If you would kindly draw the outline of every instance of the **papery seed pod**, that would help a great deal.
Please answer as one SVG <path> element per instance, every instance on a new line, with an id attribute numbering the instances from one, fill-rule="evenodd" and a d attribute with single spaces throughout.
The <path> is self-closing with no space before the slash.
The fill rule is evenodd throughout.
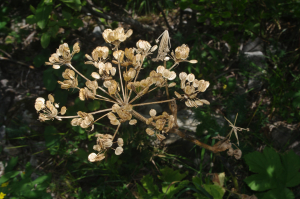
<path id="1" fill-rule="evenodd" d="M 156 116 L 157 113 L 155 109 L 151 109 L 149 112 L 150 116 L 152 117 Z"/>
<path id="2" fill-rule="evenodd" d="M 100 79 L 100 75 L 96 72 L 92 72 L 91 76 L 96 79 Z"/>
<path id="3" fill-rule="evenodd" d="M 124 142 L 122 138 L 118 138 L 117 142 L 119 147 L 122 147 L 124 144 Z"/>
<path id="4" fill-rule="evenodd" d="M 123 62 L 124 55 L 124 51 L 120 50 L 116 51 L 114 51 L 113 54 L 114 58 L 120 62 Z"/>
<path id="5" fill-rule="evenodd" d="M 103 33 L 102 34 L 103 37 L 106 42 L 106 43 L 110 43 L 113 42 L 109 39 L 108 38 L 109 34 L 113 32 L 112 31 L 111 29 L 105 29 Z"/>
<path id="6" fill-rule="evenodd" d="M 239 149 L 235 149 L 233 152 L 234 156 L 236 159 L 240 159 L 242 155 L 242 151 Z"/>
<path id="7" fill-rule="evenodd" d="M 59 104 L 55 103 L 54 104 L 55 108 L 59 108 Z"/>
<path id="8" fill-rule="evenodd" d="M 170 59 L 170 57 L 166 57 L 165 56 L 164 61 L 169 61 Z"/>
<path id="9" fill-rule="evenodd" d="M 186 86 L 184 89 L 184 92 L 188 95 L 189 95 L 195 92 L 195 91 L 194 87 L 190 86 Z"/>
<path id="10" fill-rule="evenodd" d="M 200 84 L 199 80 L 195 79 L 193 82 L 192 86 L 196 88 L 200 85 Z"/>
<path id="11" fill-rule="evenodd" d="M 158 66 L 156 70 L 157 73 L 161 73 L 162 74 L 165 69 L 164 66 Z"/>
<path id="12" fill-rule="evenodd" d="M 66 113 L 67 108 L 64 106 L 61 108 L 60 114 L 63 115 Z"/>
<path id="13" fill-rule="evenodd" d="M 151 46 L 149 42 L 148 41 L 140 40 L 136 43 L 137 48 L 144 51 L 144 52 L 148 52 L 150 50 Z"/>
<path id="14" fill-rule="evenodd" d="M 209 87 L 209 82 L 208 81 L 200 80 L 199 82 L 200 84 L 198 88 L 198 91 L 203 92 Z"/>
<path id="15" fill-rule="evenodd" d="M 38 97 L 35 102 L 35 108 L 38 112 L 39 111 L 45 108 L 45 99 L 41 97 Z"/>
<path id="16" fill-rule="evenodd" d="M 161 134 L 156 134 L 157 139 L 160 141 L 164 140 L 165 139 L 167 138 L 163 135 Z"/>
<path id="17" fill-rule="evenodd" d="M 180 59 L 184 60 L 188 57 L 189 53 L 189 51 L 190 51 L 188 46 L 184 44 L 181 46 L 176 48 L 175 51 L 175 55 L 176 59 Z"/>
<path id="18" fill-rule="evenodd" d="M 153 118 L 149 118 L 146 120 L 146 124 L 149 125 L 153 120 Z"/>
<path id="19" fill-rule="evenodd" d="M 158 119 L 155 124 L 156 129 L 158 129 L 160 131 L 163 129 L 166 122 L 166 120 L 164 119 Z"/>
<path id="20" fill-rule="evenodd" d="M 185 80 L 187 76 L 188 75 L 184 72 L 181 72 L 179 75 L 180 80 Z"/>
<path id="21" fill-rule="evenodd" d="M 134 30 L 130 29 L 126 32 L 126 35 L 125 33 L 126 38 L 130 37 L 132 35 L 133 31 Z"/>
<path id="22" fill-rule="evenodd" d="M 159 46 L 155 45 L 151 48 L 151 52 L 154 52 L 158 47 Z"/>
<path id="23" fill-rule="evenodd" d="M 227 152 L 228 155 L 231 156 L 232 156 L 234 151 L 233 148 L 229 148 Z"/>
<path id="24" fill-rule="evenodd" d="M 116 119 L 112 119 L 111 121 L 110 119 L 110 123 L 113 125 L 119 125 L 120 123 L 120 121 Z"/>
<path id="25" fill-rule="evenodd" d="M 110 70 L 111 75 L 114 76 L 115 76 L 116 72 L 116 68 L 114 67 L 113 66 Z"/>
<path id="26" fill-rule="evenodd" d="M 176 86 L 176 83 L 174 82 L 171 83 L 167 86 L 170 88 Z"/>
<path id="27" fill-rule="evenodd" d="M 102 150 L 101 146 L 97 145 L 94 145 L 93 148 L 93 150 L 100 152 Z"/>
<path id="28" fill-rule="evenodd" d="M 117 112 L 120 108 L 121 107 L 117 104 L 114 104 L 112 107 L 112 112 Z"/>
<path id="29" fill-rule="evenodd" d="M 189 74 L 186 78 L 189 82 L 193 82 L 195 79 L 195 75 L 191 73 L 192 74 Z"/>
<path id="30" fill-rule="evenodd" d="M 77 41 L 73 46 L 73 54 L 81 52 L 80 51 L 79 43 Z"/>
<path id="31" fill-rule="evenodd" d="M 204 99 L 200 99 L 203 104 L 210 105 L 210 102 Z"/>
<path id="32" fill-rule="evenodd" d="M 90 55 L 86 54 L 85 53 L 85 57 L 89 60 L 92 61 L 93 59 Z"/>
<path id="33" fill-rule="evenodd" d="M 88 159 L 90 162 L 94 162 L 103 160 L 105 157 L 105 155 L 104 154 L 100 154 L 98 155 L 95 153 L 91 153 L 90 155 L 89 153 Z"/>
<path id="34" fill-rule="evenodd" d="M 168 79 L 169 78 L 171 77 L 171 73 L 168 69 L 164 69 L 163 74 L 162 72 L 163 77 Z"/>
<path id="35" fill-rule="evenodd" d="M 151 128 L 147 128 L 146 131 L 147 134 L 151 136 L 155 133 Z"/>
<path id="36" fill-rule="evenodd" d="M 60 65 L 53 65 L 53 69 L 60 69 Z"/>
<path id="37" fill-rule="evenodd" d="M 137 120 L 135 119 L 133 119 L 129 121 L 130 126 L 131 125 L 135 125 L 137 122 Z"/>
<path id="38" fill-rule="evenodd" d="M 196 60 L 190 60 L 189 63 L 194 64 L 198 63 L 198 61 Z"/>
<path id="39" fill-rule="evenodd" d="M 110 72 L 112 69 L 113 68 L 111 63 L 110 62 L 106 62 L 105 65 L 105 70 L 108 75 L 110 74 Z"/>
<path id="40" fill-rule="evenodd" d="M 115 151 L 115 154 L 118 155 L 122 154 L 123 152 L 123 148 L 121 147 L 117 147 Z"/>
<path id="41" fill-rule="evenodd" d="M 173 71 L 170 72 L 170 78 L 169 76 L 168 80 L 174 80 L 176 77 L 176 73 Z"/>
<path id="42" fill-rule="evenodd" d="M 174 91 L 175 96 L 180 99 L 183 97 L 178 93 L 179 92 Z"/>
<path id="43" fill-rule="evenodd" d="M 86 95 L 84 87 L 83 89 L 82 87 L 79 91 L 79 99 L 82 101 L 86 100 L 85 99 L 85 95 Z"/>
<path id="44" fill-rule="evenodd" d="M 204 103 L 200 100 L 199 99 L 195 100 L 196 105 L 198 106 L 202 106 L 203 104 Z"/>
<path id="45" fill-rule="evenodd" d="M 110 111 L 107 115 L 107 116 L 110 120 L 114 120 L 118 118 L 111 112 Z"/>
<path id="46" fill-rule="evenodd" d="M 107 88 L 109 88 L 112 84 L 110 80 L 106 81 L 104 81 L 103 86 Z"/>
<path id="47" fill-rule="evenodd" d="M 103 134 L 102 137 L 104 139 L 111 139 L 112 141 L 113 137 L 111 134 Z"/>
<path id="48" fill-rule="evenodd" d="M 198 93 L 193 93 L 195 94 L 191 94 L 189 97 L 189 99 L 195 99 L 196 98 Z"/>
<path id="49" fill-rule="evenodd" d="M 189 100 L 185 101 L 185 105 L 188 107 L 193 107 L 194 106 L 191 100 L 187 99 Z"/>
<path id="50" fill-rule="evenodd" d="M 104 141 L 103 139 L 103 144 L 104 148 L 110 148 L 111 147 L 113 143 L 111 139 L 105 139 Z"/>
<path id="51" fill-rule="evenodd" d="M 49 101 L 53 103 L 54 103 L 54 98 L 50 93 L 48 96 Z"/>
<path id="52" fill-rule="evenodd" d="M 71 125 L 74 126 L 79 126 L 81 124 L 82 120 L 82 118 L 75 118 L 71 120 Z"/>

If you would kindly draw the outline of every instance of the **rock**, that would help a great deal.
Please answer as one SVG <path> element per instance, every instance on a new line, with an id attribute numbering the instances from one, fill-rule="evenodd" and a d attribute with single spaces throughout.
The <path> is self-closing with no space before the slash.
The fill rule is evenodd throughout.
<path id="1" fill-rule="evenodd" d="M 152 104 L 150 105 L 141 106 L 138 111 L 139 112 L 144 116 L 150 117 L 149 112 L 151 109 L 155 109 L 157 113 L 157 115 L 163 112 L 162 108 L 160 104 Z M 142 102 L 140 103 L 156 102 L 156 100 L 154 99 L 148 99 Z"/>
<path id="2" fill-rule="evenodd" d="M 0 145 L 4 145 L 6 141 L 6 138 L 5 127 L 6 129 L 5 125 L 2 125 L 0 128 Z"/>
<path id="3" fill-rule="evenodd" d="M 201 122 L 196 119 L 195 117 L 195 113 L 191 110 L 180 110 L 182 111 L 178 111 L 177 116 L 177 121 L 179 128 L 188 130 L 194 132 L 196 132 L 196 129 L 197 127 Z"/>
<path id="4" fill-rule="evenodd" d="M 248 52 L 254 52 L 259 51 L 263 52 L 264 48 L 264 44 L 262 40 L 261 39 L 257 37 L 258 38 L 253 39 L 255 40 L 250 40 L 244 45 L 243 46 L 242 51 L 243 53 Z"/>
<path id="5" fill-rule="evenodd" d="M 14 146 L 10 144 L 9 144 L 5 146 L 3 150 L 11 156 L 15 156 L 19 154 L 20 152 L 20 150 Z"/>

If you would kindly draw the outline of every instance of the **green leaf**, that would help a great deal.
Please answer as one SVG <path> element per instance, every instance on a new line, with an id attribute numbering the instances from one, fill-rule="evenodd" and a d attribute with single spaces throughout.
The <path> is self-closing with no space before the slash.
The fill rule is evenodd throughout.
<path id="1" fill-rule="evenodd" d="M 36 9 L 31 5 L 30 4 L 30 9 L 33 14 L 37 13 L 36 12 Z"/>
<path id="2" fill-rule="evenodd" d="M 43 80 L 44 84 L 48 91 L 53 91 L 55 88 L 57 83 L 57 79 L 54 76 L 52 72 L 54 70 L 51 68 L 49 69 L 44 71 L 43 74 Z"/>
<path id="3" fill-rule="evenodd" d="M 77 11 L 80 11 L 81 9 L 81 1 L 79 0 L 61 0 L 61 2 L 65 3 L 67 6 Z"/>
<path id="4" fill-rule="evenodd" d="M 69 11 L 69 9 L 63 9 L 62 12 L 63 18 L 67 20 L 70 20 L 72 17 L 72 15 Z"/>
<path id="5" fill-rule="evenodd" d="M 100 101 L 96 100 L 91 101 L 93 102 L 88 103 L 88 109 L 91 111 L 95 111 L 100 109 Z"/>
<path id="6" fill-rule="evenodd" d="M 31 183 L 36 184 L 40 184 L 44 182 L 45 181 L 50 181 L 51 180 L 51 176 L 52 176 L 50 172 L 49 174 L 39 177 Z"/>
<path id="7" fill-rule="evenodd" d="M 287 199 L 293 199 L 295 198 L 293 192 L 287 188 L 283 189 L 273 189 L 263 194 L 262 199 L 284 199 L 282 198 Z"/>
<path id="8" fill-rule="evenodd" d="M 148 194 L 151 194 L 153 196 L 159 196 L 159 190 L 157 186 L 153 183 L 153 179 L 152 176 L 148 175 L 145 175 L 141 180 L 141 182 L 143 186 L 148 192 Z"/>
<path id="9" fill-rule="evenodd" d="M 204 184 L 203 186 L 206 191 L 215 199 L 222 199 L 225 192 L 220 186 L 214 185 L 210 185 Z"/>
<path id="10" fill-rule="evenodd" d="M 282 155 L 281 156 L 282 163 L 284 168 L 285 168 L 284 171 L 282 178 L 285 178 L 287 188 L 288 187 L 292 187 L 296 186 L 300 184 L 300 172 L 298 172 L 300 169 L 300 160 L 299 156 L 294 153 L 293 151 L 289 151 L 289 152 Z"/>
<path id="11" fill-rule="evenodd" d="M 47 5 L 43 2 L 45 1 L 41 1 L 38 5 L 38 8 L 37 6 L 35 17 L 37 21 L 37 25 L 42 29 L 44 29 L 45 28 L 48 21 L 49 16 L 52 10 L 52 4 Z"/>
<path id="12" fill-rule="evenodd" d="M 224 12 L 220 15 L 224 18 L 230 18 L 231 17 L 231 13 L 228 11 Z"/>
<path id="13" fill-rule="evenodd" d="M 29 15 L 26 19 L 26 21 L 28 24 L 32 24 L 36 23 L 36 19 L 34 15 Z"/>
<path id="14" fill-rule="evenodd" d="M 70 27 L 74 29 L 78 29 L 78 28 L 83 26 L 83 23 L 81 19 L 73 19 L 70 24 Z"/>
<path id="15" fill-rule="evenodd" d="M 1 184 L 7 181 L 11 178 L 15 177 L 16 176 L 21 172 L 18 171 L 12 171 L 5 173 L 0 179 L 0 184 Z"/>
<path id="16" fill-rule="evenodd" d="M 18 157 L 12 157 L 9 161 L 5 169 L 5 172 L 8 172 L 13 170 L 13 169 L 16 165 L 18 161 Z"/>
<path id="17" fill-rule="evenodd" d="M 49 47 L 48 46 L 50 42 L 51 35 L 47 32 L 45 33 L 43 33 L 41 39 L 41 44 L 43 48 Z"/>

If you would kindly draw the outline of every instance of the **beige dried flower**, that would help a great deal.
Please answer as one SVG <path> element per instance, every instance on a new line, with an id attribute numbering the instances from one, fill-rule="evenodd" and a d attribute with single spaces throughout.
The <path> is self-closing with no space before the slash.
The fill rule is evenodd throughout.
<path id="1" fill-rule="evenodd" d="M 131 125 L 135 125 L 137 122 L 137 120 L 135 119 L 133 119 L 129 121 L 130 126 Z"/>
<path id="2" fill-rule="evenodd" d="M 67 108 L 64 106 L 61 108 L 60 114 L 63 115 L 66 113 Z"/>
<path id="3" fill-rule="evenodd" d="M 54 104 L 54 98 L 50 93 L 48 96 L 49 100 L 47 101 L 45 101 L 45 99 L 40 97 L 36 99 L 35 106 L 35 110 L 36 108 L 37 112 L 40 112 L 39 119 L 41 121 L 52 120 L 55 118 L 59 120 L 61 120 L 60 117 L 57 116 L 58 114 L 59 113 Z"/>
<path id="4" fill-rule="evenodd" d="M 55 69 L 59 69 L 61 65 L 67 64 L 71 63 L 71 60 L 74 54 L 78 53 L 80 50 L 79 44 L 77 43 L 75 43 L 73 47 L 73 51 L 71 54 L 69 47 L 67 43 L 63 43 L 65 44 L 60 45 L 56 52 L 57 53 L 52 54 L 50 58 L 49 57 L 49 62 L 44 63 L 47 65 L 53 65 L 54 70 Z"/>
<path id="5" fill-rule="evenodd" d="M 147 128 L 146 131 L 147 134 L 151 136 L 154 135 L 155 131 L 154 132 L 151 128 Z"/>
<path id="6" fill-rule="evenodd" d="M 137 48 L 137 53 L 140 53 L 146 55 L 149 51 L 151 48 L 151 46 L 149 42 L 143 40 L 139 40 L 136 44 L 136 45 L 138 49 Z"/>
<path id="7" fill-rule="evenodd" d="M 98 154 L 98 155 L 95 153 L 91 153 L 90 155 L 89 153 L 88 159 L 90 162 L 94 162 L 103 160 L 105 157 L 105 155 L 103 154 Z"/>
<path id="8" fill-rule="evenodd" d="M 240 159 L 242 155 L 242 151 L 239 149 L 235 149 L 233 152 L 233 154 L 236 159 Z"/>
<path id="9" fill-rule="evenodd" d="M 115 154 L 118 155 L 122 154 L 123 152 L 123 148 L 121 147 L 117 147 L 115 151 Z"/>
<path id="10" fill-rule="evenodd" d="M 163 135 L 161 134 L 156 134 L 157 139 L 160 141 L 164 140 L 165 139 L 167 138 Z"/>
<path id="11" fill-rule="evenodd" d="M 231 156 L 232 156 L 234 152 L 233 148 L 229 148 L 227 152 L 228 155 Z"/>
<path id="12" fill-rule="evenodd" d="M 183 60 L 187 59 L 187 58 L 189 54 L 190 49 L 189 48 L 187 45 L 183 44 L 182 46 L 176 48 L 175 51 L 175 55 L 176 59 L 181 60 Z"/>
<path id="13" fill-rule="evenodd" d="M 150 116 L 152 117 L 156 116 L 157 113 L 155 109 L 151 109 L 149 112 Z"/>
<path id="14" fill-rule="evenodd" d="M 118 138 L 117 142 L 119 147 L 122 147 L 124 144 L 124 142 L 122 138 Z"/>
<path id="15" fill-rule="evenodd" d="M 129 37 L 131 36 L 133 31 L 131 29 L 127 31 L 126 35 L 122 27 L 120 27 L 114 30 L 108 29 L 104 30 L 103 34 L 102 35 L 106 43 L 111 43 L 117 47 L 118 47 L 120 43 L 124 41 Z"/>

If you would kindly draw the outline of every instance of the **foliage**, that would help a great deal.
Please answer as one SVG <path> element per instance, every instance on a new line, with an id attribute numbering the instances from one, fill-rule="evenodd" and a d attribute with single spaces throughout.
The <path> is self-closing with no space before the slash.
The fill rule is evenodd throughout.
<path id="1" fill-rule="evenodd" d="M 46 192 L 46 190 L 51 180 L 51 174 L 47 174 L 36 178 L 37 179 L 32 179 L 33 172 L 36 172 L 32 167 L 29 162 L 26 164 L 25 171 L 14 170 L 18 162 L 18 157 L 13 157 L 8 161 L 4 171 L 5 173 L 0 179 L 0 185 L 1 183 L 0 192 L 4 193 L 11 198 L 44 198 L 49 199 L 47 198 L 52 198 L 50 194 Z"/>
<path id="2" fill-rule="evenodd" d="M 245 160 L 249 167 L 250 171 L 256 173 L 246 178 L 245 181 L 250 188 L 254 191 L 268 191 L 264 193 L 258 198 L 263 198 L 267 199 L 276 198 L 294 198 L 294 195 L 292 191 L 287 188 L 290 187 L 294 187 L 300 184 L 300 171 L 299 173 L 300 165 L 300 158 L 292 151 L 282 154 L 278 154 L 274 149 L 266 147 L 262 153 L 256 152 L 250 153 L 245 156 Z"/>

